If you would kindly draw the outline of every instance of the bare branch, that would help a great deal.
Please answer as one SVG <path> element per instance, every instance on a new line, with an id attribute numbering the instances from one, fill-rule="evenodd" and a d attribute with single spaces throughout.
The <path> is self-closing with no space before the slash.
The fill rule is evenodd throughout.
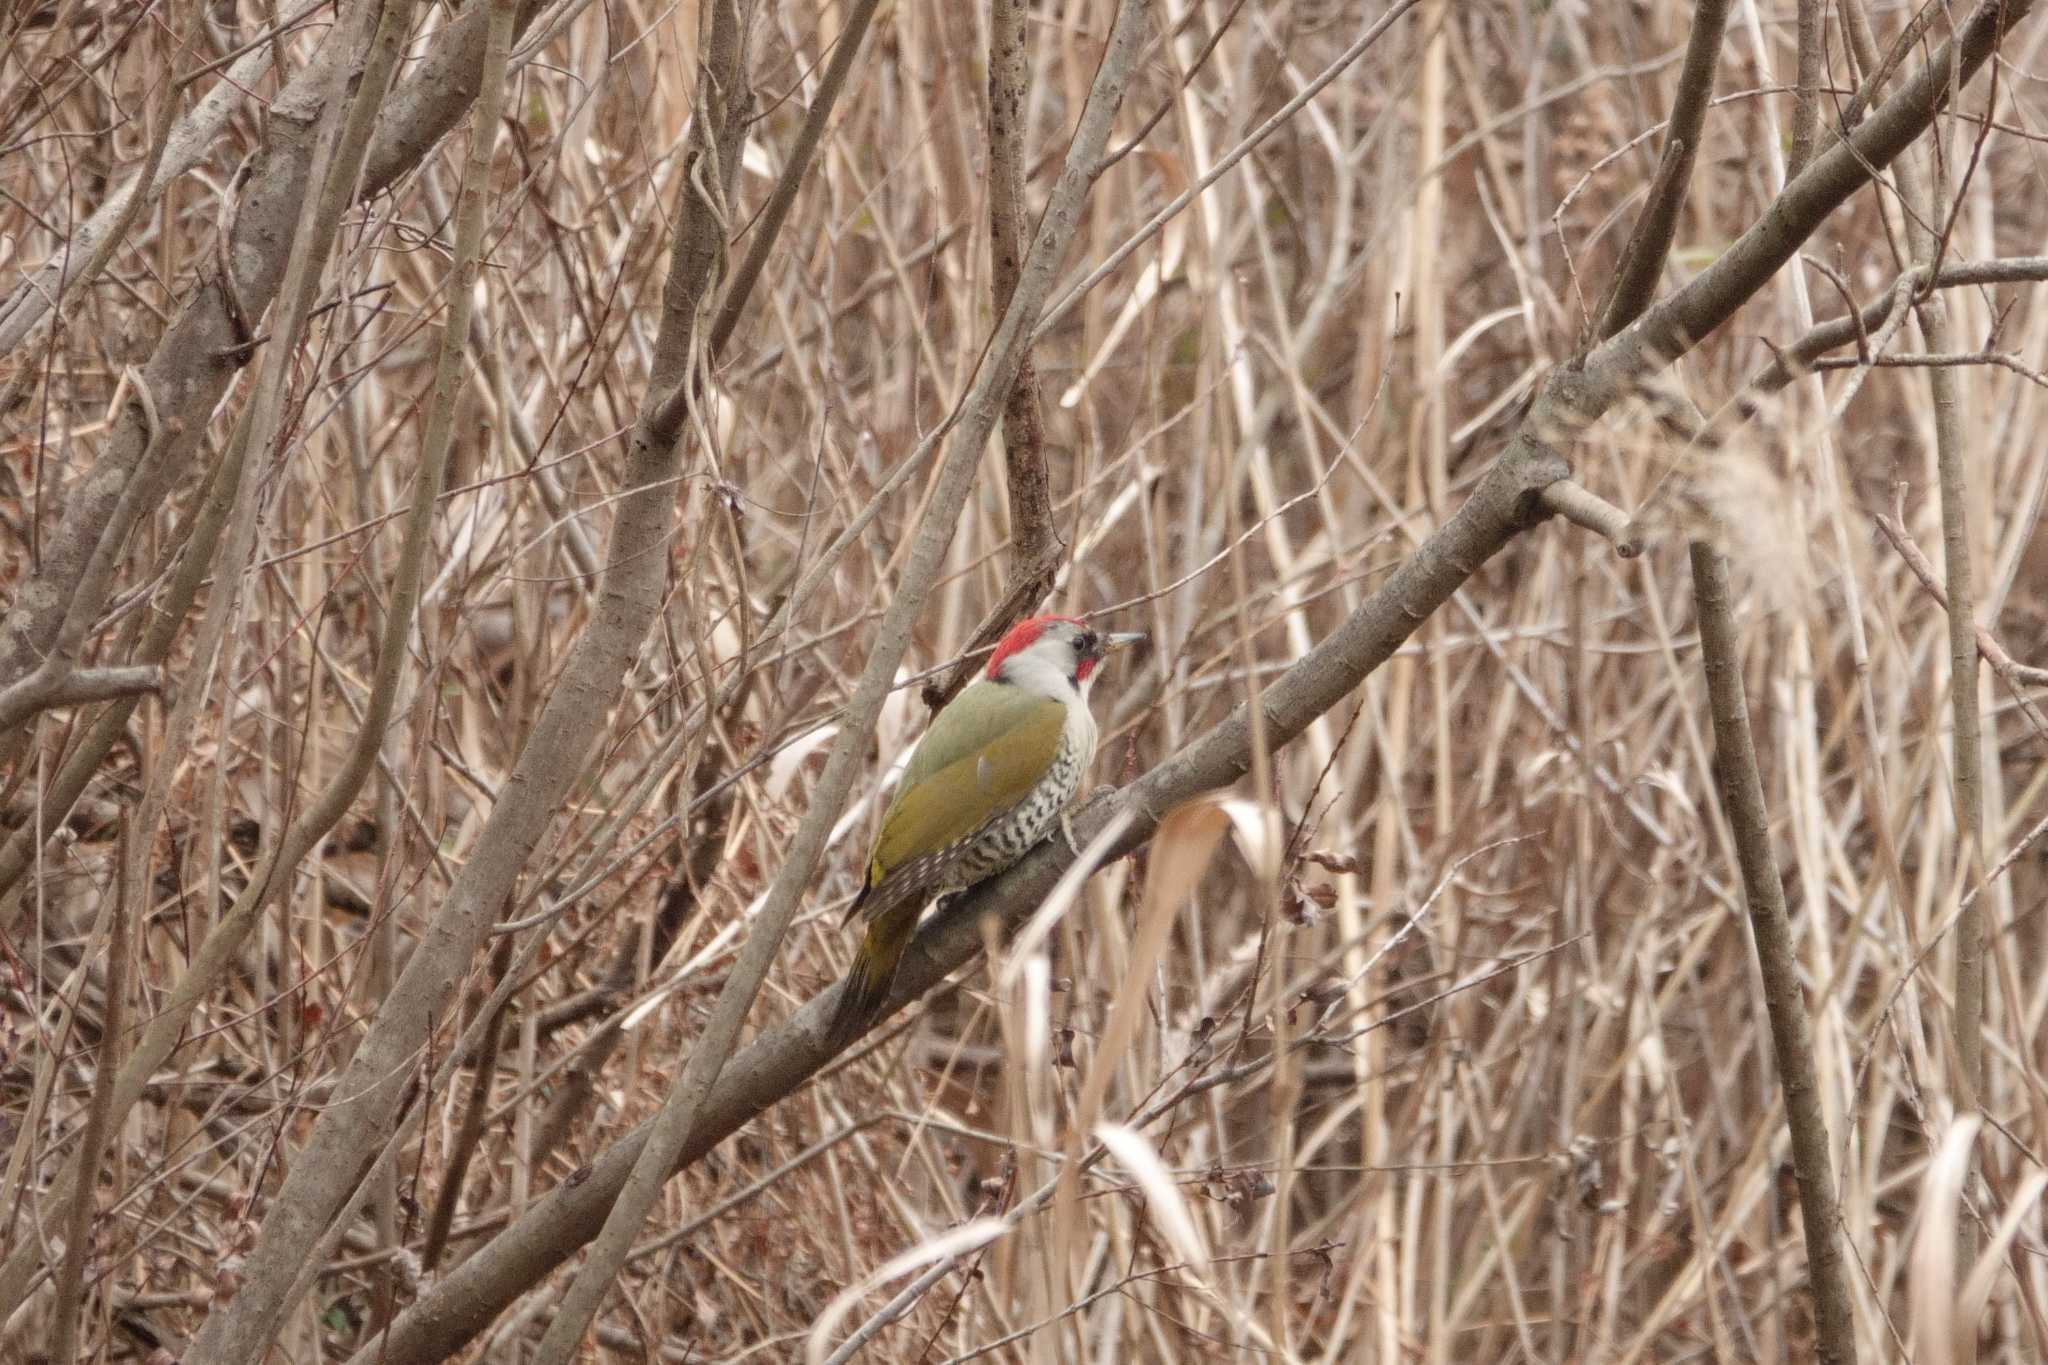
<path id="1" fill-rule="evenodd" d="M 743 313 L 799 190 L 803 187 L 825 127 L 844 89 L 880 0 L 854 0 L 836 41 L 836 47 L 775 188 L 758 218 L 749 252 L 733 275 L 709 335 L 712 355 L 722 355 Z"/>
<path id="2" fill-rule="evenodd" d="M 0 694 L 0 733 L 13 728 L 40 711 L 157 692 L 161 685 L 161 669 L 154 665 L 135 665 L 92 668 L 70 668 L 53 659 L 40 666 L 37 671 Z"/>
<path id="3" fill-rule="evenodd" d="M 1978 652 L 2010 689 L 2023 712 L 2038 734 L 2048 738 L 2048 720 L 2025 691 L 2027 686 L 2048 687 L 2048 669 L 2017 662 L 1983 623 L 1973 622 Z M 1873 520 L 1929 596 L 1946 611 L 1950 608 L 1948 595 L 1934 567 L 1897 517 L 1879 512 Z"/>
<path id="4" fill-rule="evenodd" d="M 1090 291 L 1248 155 L 1280 129 L 1371 48 L 1392 25 L 1410 11 L 1420 0 L 1392 0 L 1385 12 L 1377 18 L 1319 74 L 1230 149 L 1219 156 L 1209 170 L 1149 218 L 1099 264 L 1048 307 L 1033 336 L 1034 344 L 1054 330 Z"/>
<path id="5" fill-rule="evenodd" d="M 1603 537 L 1613 543 L 1617 555 L 1624 559 L 1638 556 L 1644 547 L 1643 538 L 1627 513 L 1572 480 L 1565 478 L 1543 489 L 1542 502 L 1545 508 L 1572 523 Z"/>
<path id="6" fill-rule="evenodd" d="M 1826 62 L 1823 0 L 1798 0 L 1796 40 L 1797 48 L 1793 117 L 1787 156 L 1787 177 L 1796 176 L 1810 160 L 1818 143 L 1821 124 L 1821 92 Z"/>
<path id="7" fill-rule="evenodd" d="M 1799 366 L 1813 367 L 1826 352 L 1857 341 L 1879 327 L 1891 313 L 1897 282 L 1854 315 L 1834 318 L 1819 323 L 1789 346 L 1777 348 L 1773 361 L 1749 380 L 1750 388 L 1773 393 L 1791 383 Z M 1937 272 L 1931 287 L 1925 283 L 1925 272 L 1914 266 L 1900 277 L 1913 282 L 1916 294 L 1926 289 L 2048 281 L 2048 257 L 2019 257 L 1972 263 L 1947 263 Z"/>
<path id="8" fill-rule="evenodd" d="M 1826 1365 L 1851 1365 L 1857 1359 L 1852 1301 L 1848 1286 L 1829 1142 L 1808 1014 L 1777 861 L 1771 842 L 1770 819 L 1750 727 L 1725 554 L 1712 544 L 1695 541 L 1690 550 L 1703 668 L 1708 683 L 1715 744 L 1714 768 L 1751 919 L 1791 1141 L 1807 1248 L 1819 1359 Z"/>
<path id="9" fill-rule="evenodd" d="M 1658 170 L 1612 283 L 1595 332 L 1596 339 L 1606 340 L 1641 315 L 1651 303 L 1677 231 L 1679 215 L 1689 191 L 1706 112 L 1712 101 L 1714 79 L 1730 5 L 1728 0 L 1697 0 L 1691 33 L 1667 127 Z"/>
<path id="10" fill-rule="evenodd" d="M 367 716 L 344 765 L 283 840 L 223 925 L 239 922 L 242 933 L 281 872 L 286 876 L 341 817 L 365 780 L 383 743 L 419 601 L 433 514 L 443 484 L 462 384 L 474 282 L 480 263 L 489 173 L 496 142 L 516 0 L 493 0 L 480 76 L 481 94 L 458 206 L 454 255 L 447 284 L 447 312 L 404 545 L 393 579 Z M 300 1276 L 314 1264 L 313 1250 L 334 1210 L 322 1197 L 347 1188 L 361 1170 L 362 1132 L 347 1133 L 347 1120 L 362 1121 L 364 1108 L 344 1102 L 324 1116 L 306 1153 L 265 1220 L 247 1283 L 230 1303 L 209 1316 L 186 1359 L 199 1361 L 244 1359 L 263 1355 Z M 408 6 L 387 3 L 372 48 L 371 75 L 358 94 L 359 107 L 378 108 L 411 16 Z M 337 187 L 345 194 L 367 149 L 371 123 L 352 112 Z M 384 1005 L 390 1012 L 416 974 L 409 969 Z M 320 1138 L 340 1131 L 339 1150 L 320 1159 Z M 348 1095 L 364 1081 L 353 1071 L 341 1094 Z M 325 243 L 318 243 L 315 262 L 325 257 Z M 264 1249 L 281 1244 L 283 1249 L 272 1257 Z"/>
<path id="11" fill-rule="evenodd" d="M 63 521 L 46 546 L 38 573 L 23 584 L 0 625 L 0 687 L 16 681 L 49 652 L 62 619 L 75 600 L 88 618 L 96 617 L 104 602 L 79 593 L 88 565 L 104 541 L 117 550 L 132 524 L 118 509 L 157 505 L 187 465 L 228 385 L 251 358 L 250 332 L 283 280 L 294 226 L 306 197 L 322 94 L 352 58 L 343 23 L 341 42 L 330 32 L 315 56 L 272 101 L 266 127 L 270 143 L 239 170 L 227 189 L 219 265 L 189 297 L 141 370 L 161 409 L 154 424 L 126 411 L 109 434 L 96 462 L 67 497 Z M 430 50 L 380 105 L 378 131 L 364 166 L 362 192 L 373 193 L 414 163 L 452 127 L 473 98 L 487 5 L 465 6 L 439 33 Z M 521 0 L 520 25 L 532 20 L 541 0 Z"/>
<path id="12" fill-rule="evenodd" d="M 1012 531 L 1011 564 L 1007 586 L 970 637 L 959 664 L 943 679 L 927 684 L 921 700 L 936 712 L 975 675 L 982 651 L 995 644 L 1016 621 L 1034 611 L 1052 589 L 1064 547 L 1053 519 L 1049 478 L 1043 447 L 1042 398 L 1036 369 L 1028 350 L 1005 406 L 1002 422 Z M 993 302 L 998 315 L 1009 306 L 1029 241 L 1029 223 L 1024 188 L 1028 157 L 1024 142 L 1027 97 L 1031 86 L 1030 49 L 1022 0 L 994 0 L 990 13 L 990 50 L 988 67 L 989 203 Z"/>
<path id="13" fill-rule="evenodd" d="M 105 949 L 108 963 L 104 1016 L 91 1098 L 78 1145 L 78 1164 L 83 1175 L 73 1183 L 63 1254 L 56 1280 L 56 1315 L 50 1359 L 58 1365 L 71 1365 L 77 1359 L 79 1315 L 86 1297 L 83 1284 L 85 1267 L 92 1248 L 99 1174 L 112 1117 L 113 1090 L 124 1032 L 131 956 L 131 923 L 144 896 L 145 880 L 138 874 L 146 861 L 145 852 L 131 845 L 147 836 L 131 829 L 123 853 L 123 880 L 108 906 Z"/>
<path id="14" fill-rule="evenodd" d="M 1959 378 L 1952 367 L 1938 367 L 1925 371 L 1931 405 L 1947 579 L 1951 722 L 1953 731 L 1953 795 L 1957 816 L 1960 866 L 1969 885 L 1981 884 L 1983 874 L 1984 796 L 1982 721 L 1979 711 L 1974 577 L 1968 505 L 1969 455 L 1963 448 Z M 1986 919 L 1974 906 L 1957 924 L 1954 1007 L 1960 1102 L 1970 1107 L 1980 1106 L 1985 1064 L 1983 1017 L 1987 975 Z M 1936 224 L 1943 222 L 1948 187 L 1940 155 L 1931 149 L 1925 160 L 1912 153 L 1900 159 L 1896 178 L 1913 264 L 1930 275 L 1939 269 L 1947 244 Z M 1936 8 L 1926 7 L 1879 63 L 1861 0 L 1846 0 L 1842 9 L 1852 48 L 1879 89 L 1913 38 L 1908 36 L 1931 20 Z M 1919 321 L 1930 352 L 1943 353 L 1954 349 L 1946 299 L 1939 291 L 1927 291 L 1917 301 Z M 1964 1255 L 1972 1258 L 1969 1229 L 1963 1229 Z"/>
<path id="15" fill-rule="evenodd" d="M 0 305 L 0 357 L 16 349 L 63 296 L 91 284 L 142 211 L 155 203 L 165 188 L 213 152 L 221 130 L 269 65 L 276 48 L 267 42 L 252 44 L 189 114 L 174 123 L 165 118 L 140 173 L 116 191 L 78 228 L 57 258 L 23 280 Z M 295 13 L 280 22 L 285 27 L 324 6 L 328 0 L 306 0 Z M 185 80 L 166 79 L 166 113 Z"/>
<path id="16" fill-rule="evenodd" d="M 1804 1225 L 1765 1202 L 1786 1123 L 1702 686 L 1682 664 L 1700 637 L 1657 566 L 1614 565 L 1678 498 L 1681 542 L 1721 519 L 1772 646 L 1744 639 L 1744 682 L 1783 695 L 1758 756 L 1827 1113 L 1921 1131 L 1955 1088 L 1946 969 L 1958 920 L 1947 723 L 1920 723 L 1947 620 L 1855 537 L 1841 453 L 1864 474 L 1931 430 L 1926 390 L 1886 366 L 1962 360 L 1964 437 L 1997 454 L 1996 631 L 2014 650 L 2043 607 L 2034 517 L 2048 467 L 2024 441 L 2048 287 L 2000 284 L 1949 296 L 1955 344 L 1908 340 L 1919 297 L 1979 269 L 1949 262 L 2032 229 L 2027 138 L 1983 78 L 1920 128 L 1907 157 L 1940 139 L 1970 193 L 1936 192 L 1931 266 L 1913 267 L 1895 176 L 1826 127 L 1861 183 L 1776 265 L 1758 235 L 1814 211 L 1825 151 L 1782 175 L 1796 0 L 1730 13 L 1721 51 L 1758 79 L 1717 85 L 1689 172 L 1665 122 L 1699 6 L 1414 5 L 1334 81 L 1332 63 L 1402 0 L 1376 0 L 1333 29 L 1319 0 L 1148 9 L 1136 65 L 1051 296 L 1120 256 L 1098 289 L 1019 349 L 1074 400 L 1042 409 L 1054 531 L 1087 553 L 1059 592 L 1090 620 L 1143 611 L 1158 648 L 1095 687 L 1107 801 L 1070 811 L 1082 847 L 1147 839 L 1139 801 L 1207 790 L 1231 822 L 1155 973 L 1126 914 L 1184 862 L 1160 836 L 1086 874 L 1057 847 L 930 925 L 893 1018 L 841 1055 L 812 1034 L 850 945 L 837 920 L 927 685 L 961 660 L 908 666 L 896 594 L 929 584 L 913 635 L 948 652 L 1035 603 L 991 455 L 1009 389 L 991 388 L 996 160 L 1015 138 L 1026 235 L 1059 175 L 1116 10 L 926 6 L 789 10 L 712 0 L 755 19 L 735 96 L 761 102 L 728 140 L 711 110 L 709 30 L 666 9 L 550 0 L 496 83 L 472 51 L 443 77 L 505 91 L 488 180 L 465 126 L 373 195 L 331 203 L 337 248 L 254 292 L 247 200 L 348 110 L 296 82 L 400 0 L 344 0 L 279 33 L 296 0 L 209 9 L 195 98 L 258 44 L 278 59 L 200 165 L 145 207 L 99 277 L 1 364 L 0 530 L 52 543 L 102 455 L 152 445 L 88 567 L 28 668 L 159 667 L 164 690 L 50 712 L 0 738 L 0 1030 L 28 1048 L 0 1092 L 0 1357 L 48 1349 L 73 1297 L 76 1357 L 192 1351 L 251 1292 L 287 1306 L 267 1350 L 414 1361 L 531 1355 L 637 1164 L 665 1185 L 588 1330 L 614 1354 L 774 1355 L 845 1291 L 809 1349 L 901 1359 L 1144 1351 L 1162 1326 L 1189 1361 L 1317 1344 L 1374 1358 L 1441 1338 L 1472 1358 L 1758 1354 L 1813 1334 Z M 4 31 L 0 229 L 33 273 L 145 162 L 166 6 L 39 0 Z M 464 184 L 490 186 L 469 351 L 416 610 L 393 595 L 428 440 Z M 196 438 L 146 360 L 192 308 L 247 327 Z M 2027 834 L 1977 889 L 2007 1000 L 2048 952 Z M 2030 682 L 1984 750 L 1989 828 L 2048 830 L 2029 768 L 2044 691 Z M 1076 1197 L 1047 1220 L 1085 1075 L 1175 1174 L 1082 1161 Z M 2021 1143 L 2048 1123 L 2017 1008 L 1988 1015 L 1986 1104 Z M 1803 386 L 1789 407 L 1741 392 L 1757 333 L 1813 334 L 1809 284 L 1851 315 L 1841 350 L 1782 362 Z M 1622 240 L 1667 202 L 1679 233 L 1635 323 L 1596 341 Z M 1881 1168 L 1837 1168 L 1846 1255 L 1883 1251 Z M 1670 375 L 1653 330 L 1714 313 L 1699 278 L 1750 294 Z M 880 1284 L 932 1229 L 995 1218 L 1000 1240 Z M 105 916 L 120 893 L 137 956 L 111 1048 Z M 419 7 L 402 77 L 492 0 Z M 1883 89 L 1896 100 L 1972 14 L 1941 12 Z M 373 716 L 394 607 L 413 618 L 388 716 Z M 1210 1255 L 1158 1254 L 1177 1183 Z M 341 821 L 308 844 L 366 735 L 381 741 Z M 1022 915 L 1034 934 L 989 994 L 978 956 Z M 1746 1083 L 1696 1105 L 1702 1029 Z M 772 1294 L 727 1255 L 767 1233 L 786 1265 Z M 1969 1213 L 2000 1230 L 2024 1222 L 1992 1168 Z M 2038 1274 L 1998 1282 L 2031 1355 Z M 1023 19 L 1029 71 L 978 64 Z M 1883 1295 L 1856 1299 L 1858 1348 L 1887 1335 Z M 1583 355 L 1554 364 L 1570 304 L 1585 297 Z M 29 567 L 0 555 L 5 613 Z M 1881 15 L 1872 71 L 1910 12 Z M 1822 66 L 1823 123 L 1848 96 Z"/>
<path id="17" fill-rule="evenodd" d="M 1595 350 L 1586 365 L 1589 382 L 1602 389 L 1609 380 L 1642 373 L 1683 352 L 1728 319 L 1817 230 L 1822 221 L 1910 145 L 1947 106 L 1953 91 L 1968 83 L 1993 54 L 2006 33 L 2032 11 L 2032 0 L 1993 0 L 1974 9 L 1953 38 L 1849 136 L 1815 158 L 1807 168 L 1789 182 L 1767 212 L 1710 265 L 1670 297 L 1650 309 L 1641 320 Z"/>
<path id="18" fill-rule="evenodd" d="M 2025 363 L 2023 357 L 2003 352 L 1979 351 L 1975 352 L 1919 353 L 1895 353 L 1872 356 L 1866 359 L 1856 357 L 1826 358 L 1813 362 L 1812 368 L 1818 371 L 1853 369 L 1867 366 L 1878 368 L 1949 369 L 1967 366 L 1989 366 L 2007 370 L 2040 387 L 2048 387 L 2048 375 Z"/>
<path id="19" fill-rule="evenodd" d="M 1264 691 L 1265 730 L 1276 748 L 1294 739 L 1392 654 L 1439 604 L 1516 534 L 1539 520 L 1540 490 L 1562 477 L 1562 462 L 1539 445 L 1518 437 L 1467 502 L 1337 629 Z M 603 1225 L 607 1212 L 645 1148 L 650 1123 L 619 1142 L 575 1185 L 559 1187 L 393 1322 L 391 1334 L 351 1365 L 419 1365 L 444 1358 Z M 687 1165 L 807 1079 L 835 1054 L 825 1037 L 837 990 L 828 990 L 736 1054 L 706 1096 L 675 1164 Z M 1064 840 L 1051 840 L 1004 875 L 978 888 L 923 930 L 907 951 L 888 1004 L 874 1024 L 933 989 L 982 950 L 982 918 L 991 914 L 1014 926 L 1036 908 L 1073 858 Z M 1109 853 L 1118 857 L 1146 843 L 1167 810 L 1243 777 L 1251 765 L 1250 719 L 1241 705 L 1229 718 L 1121 792 L 1095 799 L 1073 816 L 1074 840 L 1084 847 L 1115 819 L 1130 822 Z"/>

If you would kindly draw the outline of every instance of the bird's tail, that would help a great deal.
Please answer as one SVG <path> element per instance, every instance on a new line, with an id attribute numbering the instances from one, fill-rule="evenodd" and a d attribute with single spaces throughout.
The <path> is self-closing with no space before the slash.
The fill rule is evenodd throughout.
<path id="1" fill-rule="evenodd" d="M 827 1033 L 834 1047 L 842 1047 L 860 1035 L 874 1022 L 887 998 L 900 961 L 918 918 L 918 907 L 914 903 L 891 910 L 872 919 L 843 983 Z"/>

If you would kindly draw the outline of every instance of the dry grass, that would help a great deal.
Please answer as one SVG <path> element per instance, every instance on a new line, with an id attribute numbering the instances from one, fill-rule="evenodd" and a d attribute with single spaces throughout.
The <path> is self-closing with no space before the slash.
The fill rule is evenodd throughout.
<path id="1" fill-rule="evenodd" d="M 1922 372 L 1885 368 L 1809 380 L 1772 399 L 1726 448 L 1690 450 L 1658 418 L 1672 394 L 1711 413 L 1818 314 L 1880 297 L 1903 265 L 1867 192 L 1788 275 L 1571 456 L 1581 480 L 1654 529 L 1632 562 L 1559 522 L 1509 548 L 1301 743 L 1264 757 L 1211 855 L 1196 821 L 1087 883 L 1046 947 L 992 997 L 980 971 L 672 1182 L 588 1359 L 788 1360 L 851 1285 L 826 1349 L 865 1327 L 867 1359 L 1613 1361 L 1801 1359 L 1812 1349 L 1805 1260 L 1770 1038 L 1714 781 L 1682 535 L 1722 527 L 1744 592 L 1744 662 L 1806 983 L 1866 1358 L 1942 1359 L 1969 1271 L 1950 1232 L 1980 1219 L 1993 1253 L 1979 1360 L 2048 1355 L 2048 1247 L 2034 1204 L 2047 1139 L 2048 863 L 2030 849 L 1985 890 L 1994 936 L 1980 1181 L 1943 1145 L 1957 1131 L 1946 992 L 1960 889 L 1941 612 L 1872 527 L 1901 498 L 1908 531 L 1939 547 L 1931 410 Z M 1488 3 L 1424 6 L 1068 313 L 1035 349 L 1059 531 L 1074 553 L 1052 602 L 1152 632 L 1099 693 L 1099 781 L 1122 781 L 1217 721 L 1348 612 L 1456 504 L 1536 376 L 1576 349 L 1653 167 L 1691 6 Z M 279 1343 L 297 1361 L 342 1360 L 416 1291 L 432 1211 L 465 1160 L 446 1261 L 455 1262 L 659 1105 L 806 806 L 842 706 L 929 490 L 917 473 L 836 565 L 788 637 L 762 641 L 777 601 L 960 396 L 991 326 L 980 5 L 886 6 L 691 440 L 669 595 L 601 739 L 501 919 L 559 912 L 497 1032 L 494 1067 L 427 1096 L 419 1140 L 372 1198 Z M 576 631 L 619 492 L 621 436 L 642 402 L 691 105 L 694 8 L 623 0 L 580 8 L 520 60 L 486 225 L 487 265 L 457 439 L 396 720 L 352 816 L 295 871 L 143 1100 L 110 1135 L 92 1252 L 81 1360 L 172 1354 L 230 1286 L 284 1168 L 488 816 Z M 68 1211 L 21 1194 L 41 1187 L 83 1122 L 106 1044 L 109 913 L 125 840 L 148 840 L 137 961 L 123 1005 L 145 1021 L 281 831 L 342 762 L 358 723 L 423 428 L 465 133 L 344 223 L 293 377 L 287 440 L 263 452 L 262 515 L 241 601 L 188 746 L 165 747 L 166 708 L 188 684 L 190 629 L 67 827 L 3 905 L 0 1153 L 10 1153 L 7 1244 L 61 1237 Z M 147 155 L 161 78 L 260 32 L 268 0 L 202 5 L 56 0 L 8 20 L 0 59 L 0 284 L 59 251 L 76 223 Z M 102 278 L 5 363 L 6 582 L 19 586 L 166 321 L 213 268 L 218 208 L 276 85 L 265 75 L 193 173 L 132 228 Z M 1070 264 L 1074 277 L 1106 256 L 1357 36 L 1363 5 L 1202 5 L 1146 56 L 1118 140 L 1164 112 L 1097 187 Z M 1995 365 L 1960 370 L 1984 620 L 2021 662 L 2048 662 L 2043 389 Z M 1688 276 L 1753 220 L 1772 193 L 1794 63 L 1787 1 L 1734 21 L 1667 285 Z M 1959 192 L 1949 250 L 1960 260 L 2032 255 L 2048 231 L 2034 140 L 2041 23 L 2021 27 L 2000 73 L 1999 128 Z M 767 195 L 837 24 L 808 6 L 763 6 L 753 29 L 758 105 L 739 186 L 741 228 Z M 998 447 L 954 539 L 907 670 L 945 665 L 1004 588 L 1009 533 Z M 873 824 L 872 782 L 787 944 L 756 1019 L 778 1018 L 837 976 L 852 940 L 837 922 Z M 1029 100 L 1034 194 L 1094 74 L 1107 6 L 1041 5 L 1029 20 L 1038 77 Z M 125 661 L 151 613 L 143 594 L 172 559 L 245 399 L 227 401 L 192 472 L 138 525 L 94 662 Z M 1987 862 L 2003 866 L 2048 810 L 2043 738 L 1987 673 Z M 2035 287 L 1954 289 L 1955 335 L 2037 369 L 2048 359 L 2048 308 Z M 1002 1233 L 870 1323 L 916 1273 L 870 1285 L 870 1270 L 981 1217 Z M 46 715 L 8 780 L 17 825 L 90 718 L 88 709 Z M 468 1358 L 515 1362 L 546 1322 L 539 1289 Z M 907 684 L 883 710 L 875 775 L 923 722 Z M 0 1359 L 35 1359 L 49 1288 L 0 1329 Z M 580 1048 L 623 1017 L 631 1024 L 598 1075 L 578 1075 Z M 659 962 L 645 960 L 659 890 L 685 912 Z M 741 704 L 692 729 L 692 709 L 749 668 Z M 161 783 L 160 827 L 131 828 L 141 792 Z M 1944 126 L 1960 179 L 1976 127 Z M 300 62 L 329 15 L 280 41 Z M 1113 1124 L 1109 1154 L 1054 1192 Z"/>

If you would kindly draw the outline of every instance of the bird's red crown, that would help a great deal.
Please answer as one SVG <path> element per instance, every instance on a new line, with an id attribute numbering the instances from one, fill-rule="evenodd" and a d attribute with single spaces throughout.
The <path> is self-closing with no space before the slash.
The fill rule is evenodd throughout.
<path id="1" fill-rule="evenodd" d="M 987 665 L 986 676 L 992 680 L 997 679 L 1002 665 L 1013 655 L 1031 646 L 1050 623 L 1065 622 L 1078 626 L 1084 624 L 1076 618 L 1053 615 L 1045 615 L 1024 620 L 1011 628 L 994 650 Z"/>

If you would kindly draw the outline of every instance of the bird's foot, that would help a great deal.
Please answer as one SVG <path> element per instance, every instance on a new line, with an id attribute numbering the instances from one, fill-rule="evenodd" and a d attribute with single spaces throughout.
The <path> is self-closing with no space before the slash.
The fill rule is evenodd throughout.
<path id="1" fill-rule="evenodd" d="M 1062 812 L 1058 821 L 1060 829 L 1070 852 L 1077 861 L 1081 856 L 1081 849 L 1076 838 L 1071 818 L 1068 813 Z"/>

